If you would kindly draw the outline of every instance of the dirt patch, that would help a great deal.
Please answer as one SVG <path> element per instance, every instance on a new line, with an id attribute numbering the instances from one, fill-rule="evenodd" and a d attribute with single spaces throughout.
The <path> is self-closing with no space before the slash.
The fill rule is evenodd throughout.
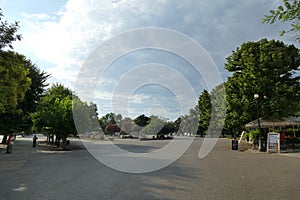
<path id="1" fill-rule="evenodd" d="M 82 142 L 76 141 L 71 141 L 69 145 L 66 146 L 66 148 L 62 148 L 62 145 L 59 146 L 61 147 L 57 147 L 57 145 L 50 143 L 49 143 L 46 141 L 40 141 L 38 144 L 37 148 L 39 152 L 49 152 L 70 151 L 81 150 L 85 150 L 85 147 L 80 143 Z"/>

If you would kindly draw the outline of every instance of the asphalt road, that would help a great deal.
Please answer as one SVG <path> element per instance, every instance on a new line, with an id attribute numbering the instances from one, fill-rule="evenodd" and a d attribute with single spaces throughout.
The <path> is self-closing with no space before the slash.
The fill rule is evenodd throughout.
<path id="1" fill-rule="evenodd" d="M 0 199 L 16 200 L 21 199 L 73 199 L 119 199 L 162 199 L 166 200 L 177 199 L 226 199 L 290 199 L 295 200 L 300 198 L 300 157 L 292 157 L 272 154 L 232 151 L 230 147 L 230 140 L 221 138 L 211 153 L 205 158 L 200 160 L 197 156 L 202 143 L 201 139 L 196 139 L 190 149 L 177 161 L 165 168 L 154 172 L 142 174 L 132 174 L 120 172 L 109 168 L 92 157 L 89 152 L 81 148 L 70 151 L 44 151 L 40 145 L 37 149 L 31 149 L 31 138 L 25 139 L 18 138 L 13 154 L 4 154 L 3 149 L 0 153 Z M 138 152 L 151 150 L 164 145 L 169 141 L 149 141 L 123 140 L 118 143 L 123 148 Z"/>

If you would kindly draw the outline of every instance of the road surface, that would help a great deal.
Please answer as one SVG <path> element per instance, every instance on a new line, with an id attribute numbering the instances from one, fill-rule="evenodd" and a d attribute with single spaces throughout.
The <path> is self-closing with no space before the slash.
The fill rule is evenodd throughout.
<path id="1" fill-rule="evenodd" d="M 166 200 L 177 199 L 183 200 L 214 199 L 246 199 L 275 199 L 300 199 L 300 157 L 260 153 L 233 151 L 229 148 L 231 141 L 227 139 L 220 139 L 210 154 L 205 158 L 200 160 L 197 155 L 203 140 L 198 138 L 183 156 L 171 165 L 158 171 L 142 174 L 133 174 L 120 172 L 109 168 L 95 159 L 83 148 L 78 148 L 71 151 L 47 151 L 40 146 L 36 149 L 32 149 L 32 138 L 17 138 L 13 154 L 4 154 L 3 149 L 0 153 L 0 200 L 31 199 L 70 199 L 74 200 L 79 199 L 119 199 L 150 199 L 157 200 L 162 199 Z M 133 151 L 148 151 L 164 145 L 169 141 L 142 141 L 126 139 L 118 142 L 122 148 Z"/>

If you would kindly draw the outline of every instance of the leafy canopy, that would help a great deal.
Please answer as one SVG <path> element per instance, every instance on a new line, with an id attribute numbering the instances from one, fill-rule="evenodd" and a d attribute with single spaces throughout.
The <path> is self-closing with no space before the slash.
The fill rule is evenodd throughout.
<path id="1" fill-rule="evenodd" d="M 294 36 L 297 41 L 300 42 L 300 36 L 298 32 L 300 31 L 300 1 L 296 0 L 291 1 L 289 0 L 283 0 L 283 5 L 278 6 L 276 10 L 270 10 L 270 11 L 269 15 L 264 15 L 263 22 L 263 23 L 272 24 L 278 21 L 279 22 L 289 22 L 291 26 L 292 27 L 288 30 L 282 30 L 281 32 L 281 36 L 287 33 L 291 33 L 295 34 Z"/>
<path id="2" fill-rule="evenodd" d="M 32 115 L 32 120 L 33 118 L 34 125 L 37 130 L 51 130 L 58 136 L 65 138 L 70 134 L 77 134 L 73 118 L 73 114 L 72 110 L 73 106 L 72 101 L 72 94 L 71 90 L 67 88 L 60 84 L 55 84 L 48 90 L 38 106 L 37 112 Z"/>
<path id="3" fill-rule="evenodd" d="M 19 23 L 17 22 L 15 22 L 11 24 L 10 25 L 7 21 L 3 20 L 3 14 L 1 8 L 0 10 L 0 50 L 4 49 L 6 47 L 13 49 L 12 42 L 19 40 L 21 40 L 21 35 L 16 33 L 19 28 Z"/>
<path id="4" fill-rule="evenodd" d="M 240 47 L 233 51 L 231 56 L 228 57 L 225 67 L 228 71 L 233 72 L 232 77 L 229 77 L 226 83 L 226 87 L 229 116 L 233 126 L 242 125 L 257 117 L 255 100 L 253 96 L 255 94 L 259 94 L 259 106 L 260 116 L 267 118 L 273 118 L 277 119 L 297 113 L 297 105 L 299 101 L 299 77 L 294 73 L 299 70 L 300 60 L 300 54 L 298 49 L 292 45 L 285 45 L 283 42 L 272 40 L 263 39 L 259 41 L 243 43 Z"/>

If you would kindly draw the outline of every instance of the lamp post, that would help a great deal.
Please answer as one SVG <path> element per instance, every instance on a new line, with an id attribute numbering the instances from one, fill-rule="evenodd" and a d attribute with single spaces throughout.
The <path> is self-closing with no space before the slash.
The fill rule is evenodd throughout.
<path id="1" fill-rule="evenodd" d="M 261 146 L 262 148 L 261 143 L 261 133 L 260 120 L 259 109 L 258 102 L 259 96 L 258 94 L 254 94 L 254 97 L 256 101 L 257 112 L 258 122 L 259 136 L 259 141 L 258 141 L 259 143 L 258 146 L 259 144 L 258 148 L 260 152 L 262 150 Z"/>

